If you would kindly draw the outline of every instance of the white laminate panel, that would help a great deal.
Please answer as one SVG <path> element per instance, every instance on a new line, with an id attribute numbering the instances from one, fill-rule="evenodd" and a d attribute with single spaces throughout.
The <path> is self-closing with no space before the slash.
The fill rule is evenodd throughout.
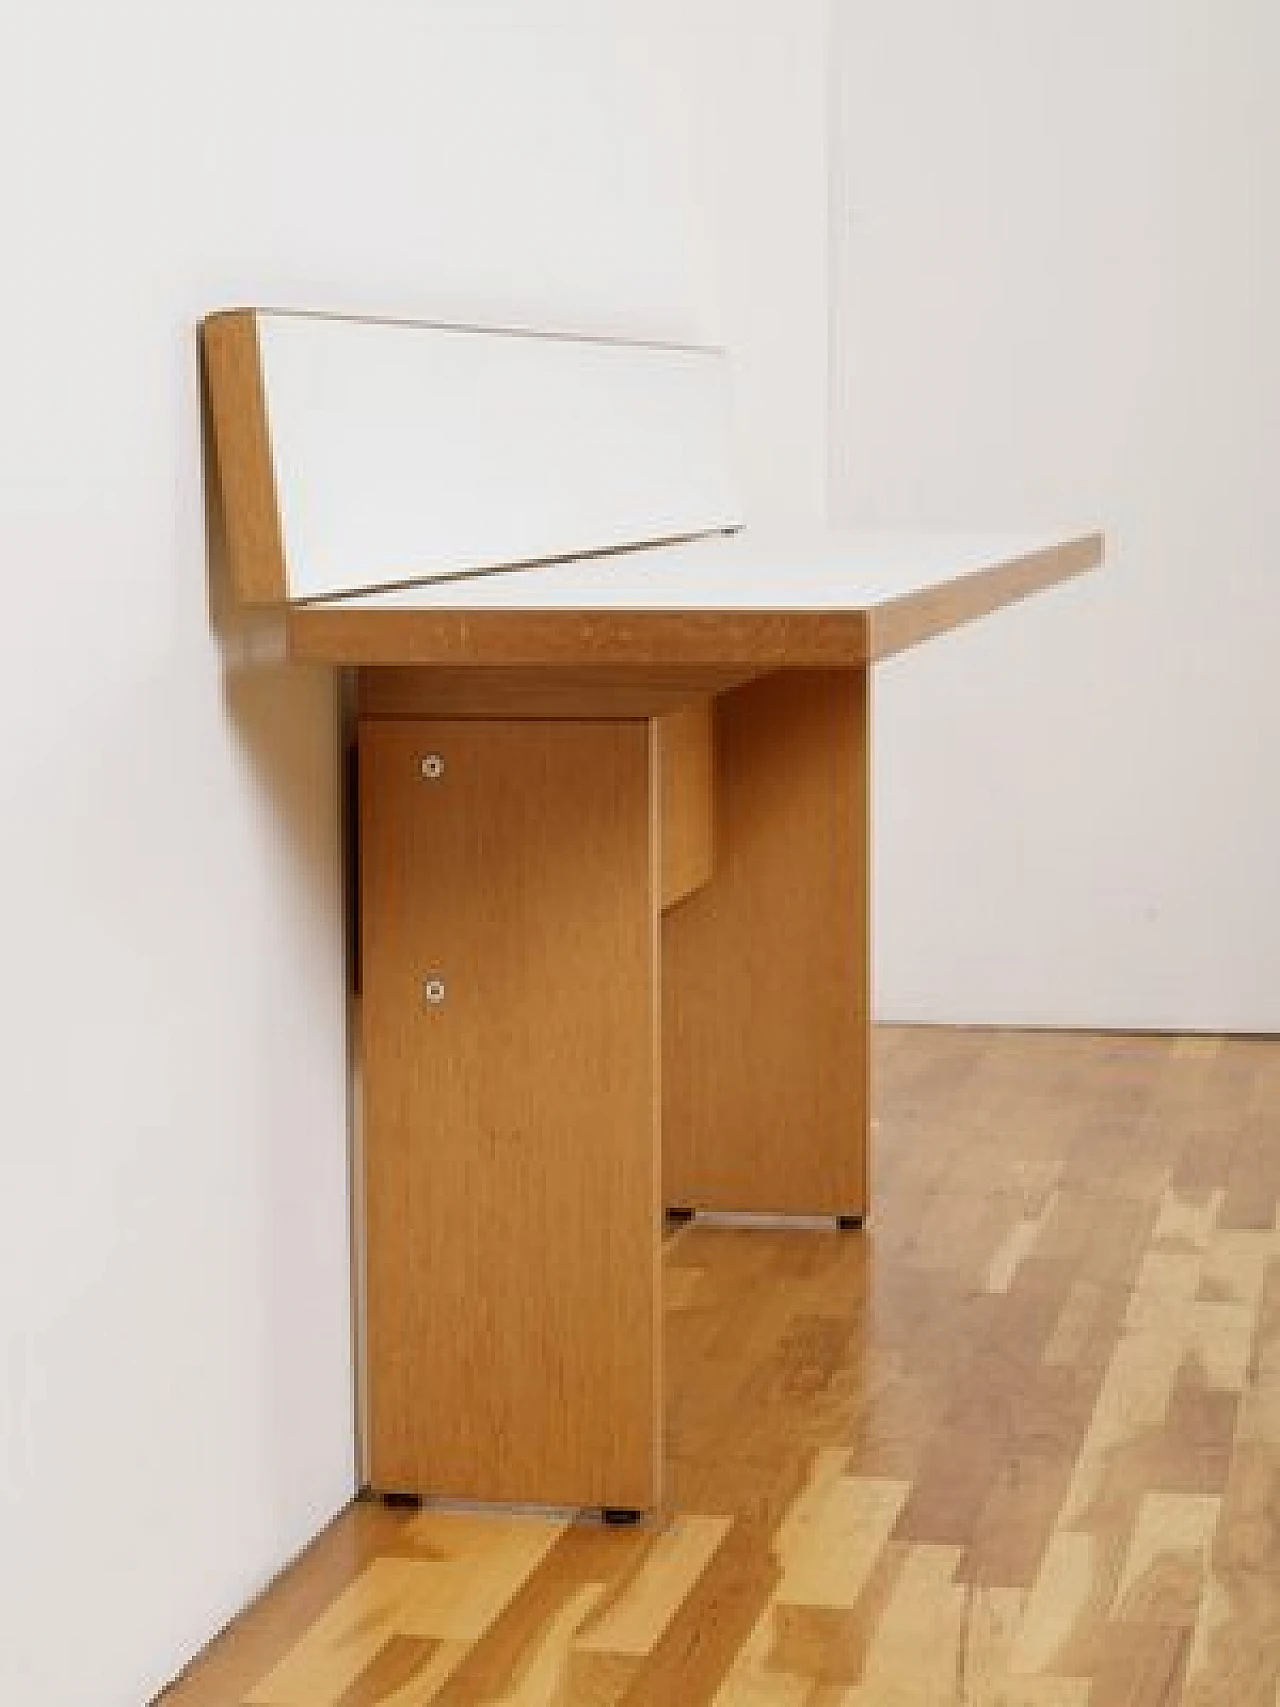
<path id="1" fill-rule="evenodd" d="M 371 594 L 341 601 L 348 608 L 370 610 L 446 610 L 783 611 L 806 612 L 867 610 L 1058 549 L 1086 536 L 1087 529 L 1035 534 L 828 533 L 775 535 L 746 529 L 736 534 L 618 553 L 591 560 L 563 562 Z"/>
<path id="2" fill-rule="evenodd" d="M 304 600 L 437 576 L 685 537 L 737 525 L 742 519 L 729 456 L 725 359 L 717 350 L 263 312 L 256 319 L 290 600 Z"/>

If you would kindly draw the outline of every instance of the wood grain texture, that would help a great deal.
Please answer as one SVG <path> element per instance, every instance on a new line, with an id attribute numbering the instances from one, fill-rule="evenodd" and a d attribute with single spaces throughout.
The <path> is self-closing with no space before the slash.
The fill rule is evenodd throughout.
<path id="1" fill-rule="evenodd" d="M 637 718 L 653 716 L 691 704 L 739 684 L 747 677 L 742 670 L 721 670 L 709 667 L 531 668 L 423 668 L 386 666 L 358 671 L 358 707 L 360 716 L 379 717 L 437 716 L 521 718 Z"/>
<path id="2" fill-rule="evenodd" d="M 869 608 L 867 614 L 866 663 L 885 658 L 1099 566 L 1103 555 L 1103 537 L 1095 534 L 1063 543 L 1052 552 L 1034 554 L 1006 564 L 983 575 L 968 577 Z"/>
<path id="3" fill-rule="evenodd" d="M 650 1508 L 658 1500 L 656 854 L 648 723 L 362 722 L 360 731 L 369 1426 L 372 1479 L 378 1488 L 484 1499 Z M 443 758 L 440 781 L 419 780 L 424 753 Z M 442 979 L 445 1001 L 424 1003 L 423 980 Z"/>
<path id="4" fill-rule="evenodd" d="M 357 1503 L 177 1685 L 167 1707 L 439 1707 L 1118 1707 L 1273 1707 L 1280 1683 L 1280 1236 L 1274 1192 L 1265 1229 L 1259 1195 L 1234 1207 L 1226 1183 L 1280 1093 L 1280 1043 L 896 1030 L 876 1037 L 880 1154 L 877 1220 L 868 1236 L 690 1226 L 670 1240 L 665 1253 L 671 1518 L 622 1533 L 535 1516 L 425 1512 L 408 1519 Z M 1243 1337 L 1248 1356 L 1215 1357 Z"/>
<path id="5" fill-rule="evenodd" d="M 212 315 L 201 323 L 200 334 L 214 437 L 215 464 L 221 491 L 231 588 L 235 601 L 242 606 L 280 605 L 289 595 L 254 311 L 238 310 Z"/>
<path id="6" fill-rule="evenodd" d="M 289 608 L 287 626 L 289 653 L 297 661 L 363 665 L 407 665 L 535 667 L 702 666 L 751 672 L 792 667 L 860 667 L 1095 567 L 1102 561 L 1103 537 L 1090 534 L 921 588 L 893 599 L 860 607 L 851 591 L 836 609 L 638 608 L 593 603 L 579 608 L 536 609 L 468 608 L 466 580 L 455 581 L 447 592 L 458 604 L 375 604 L 341 600 Z"/>
<path id="7" fill-rule="evenodd" d="M 822 1214 L 863 1214 L 866 1207 L 869 1007 L 868 679 L 864 672 L 779 672 L 715 701 L 715 875 L 711 884 L 663 919 L 663 1197 L 678 1207 Z"/>
<path id="8" fill-rule="evenodd" d="M 661 860 L 661 905 L 666 911 L 711 881 L 714 868 L 714 712 L 710 701 L 664 715 L 654 722 L 660 782 L 659 801 Z"/>
<path id="9" fill-rule="evenodd" d="M 788 666 L 841 666 L 866 660 L 866 615 L 860 611 L 833 613 L 663 611 L 646 612 L 372 609 L 335 601 L 323 605 L 289 606 L 286 625 L 289 657 L 297 662 L 364 666 L 515 667 L 704 667 L 738 670 L 747 675 Z"/>

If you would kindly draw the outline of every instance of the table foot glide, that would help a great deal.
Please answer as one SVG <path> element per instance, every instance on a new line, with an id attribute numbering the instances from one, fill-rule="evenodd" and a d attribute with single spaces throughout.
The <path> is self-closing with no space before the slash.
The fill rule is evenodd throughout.
<path id="1" fill-rule="evenodd" d="M 861 1214 L 845 1214 L 837 1216 L 837 1228 L 842 1231 L 858 1231 L 863 1230 L 865 1223 L 865 1216 Z"/>
<path id="2" fill-rule="evenodd" d="M 665 1209 L 665 1218 L 669 1223 L 678 1224 L 686 1224 L 694 1220 L 696 1212 L 693 1208 L 680 1206 L 672 1206 Z"/>
<path id="3" fill-rule="evenodd" d="M 406 1510 L 419 1510 L 423 1503 L 421 1496 L 411 1493 L 399 1491 L 387 1491 L 381 1493 L 379 1497 L 384 1505 L 389 1509 Z"/>
<path id="4" fill-rule="evenodd" d="M 608 1527 L 631 1527 L 639 1524 L 643 1518 L 643 1512 L 637 1508 L 623 1507 L 602 1507 L 601 1512 L 602 1522 Z"/>

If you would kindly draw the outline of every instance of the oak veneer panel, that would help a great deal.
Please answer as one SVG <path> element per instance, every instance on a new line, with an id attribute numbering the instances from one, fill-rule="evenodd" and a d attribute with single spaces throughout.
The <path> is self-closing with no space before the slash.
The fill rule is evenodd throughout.
<path id="1" fill-rule="evenodd" d="M 880 660 L 1100 566 L 1103 554 L 1103 536 L 1095 534 L 1064 542 L 1050 552 L 1033 552 L 1018 556 L 983 575 L 969 576 L 873 605 L 867 611 L 867 662 Z"/>
<path id="2" fill-rule="evenodd" d="M 288 597 L 282 538 L 255 316 L 251 311 L 232 311 L 208 317 L 200 328 L 213 432 L 216 469 L 222 494 L 231 584 L 236 603 L 246 606 L 278 605 Z"/>
<path id="3" fill-rule="evenodd" d="M 469 1498 L 648 1508 L 658 1501 L 658 1413 L 657 868 L 648 723 L 434 722 L 363 721 L 360 727 L 365 1086 L 365 1172 L 370 1464 L 375 1487 Z M 432 751 L 445 760 L 440 781 L 419 781 L 419 759 Z M 445 980 L 446 1001 L 427 1005 L 421 985 L 430 974 Z"/>
<path id="4" fill-rule="evenodd" d="M 536 718 L 635 718 L 659 715 L 742 683 L 752 672 L 703 666 L 511 668 L 501 667 L 424 668 L 387 665 L 358 671 L 358 709 L 361 716 L 531 717 Z"/>
<path id="5" fill-rule="evenodd" d="M 827 613 L 667 611 L 546 611 L 368 607 L 354 601 L 288 607 L 286 614 L 287 651 L 291 661 L 361 666 L 516 667 L 520 669 L 633 666 L 655 667 L 694 666 L 737 671 L 746 677 L 790 665 L 841 666 L 863 662 L 867 653 L 865 612 Z"/>
<path id="6" fill-rule="evenodd" d="M 850 1214 L 865 1213 L 869 1074 L 868 769 L 868 677 L 862 670 L 776 673 L 715 701 L 715 874 L 709 885 L 663 919 L 663 1079 L 664 1199 L 671 1206 L 728 1210 Z"/>
<path id="7" fill-rule="evenodd" d="M 686 898 L 711 880 L 714 860 L 714 749 L 712 702 L 708 701 L 666 715 L 656 721 L 660 784 L 659 803 L 662 860 L 661 903 L 664 911 Z"/>

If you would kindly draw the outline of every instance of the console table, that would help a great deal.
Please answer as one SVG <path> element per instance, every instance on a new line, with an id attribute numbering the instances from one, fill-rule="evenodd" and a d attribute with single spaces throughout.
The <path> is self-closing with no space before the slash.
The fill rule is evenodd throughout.
<path id="1" fill-rule="evenodd" d="M 356 670 L 363 1063 L 364 1338 L 370 1482 L 386 1493 L 647 1511 L 662 1499 L 661 1234 L 663 1209 L 821 1214 L 857 1229 L 868 1210 L 870 677 L 876 661 L 1101 563 L 1100 536 L 764 535 L 745 525 L 731 475 L 722 353 L 676 346 L 237 309 L 203 322 L 203 351 L 232 589 L 286 659 Z"/>

